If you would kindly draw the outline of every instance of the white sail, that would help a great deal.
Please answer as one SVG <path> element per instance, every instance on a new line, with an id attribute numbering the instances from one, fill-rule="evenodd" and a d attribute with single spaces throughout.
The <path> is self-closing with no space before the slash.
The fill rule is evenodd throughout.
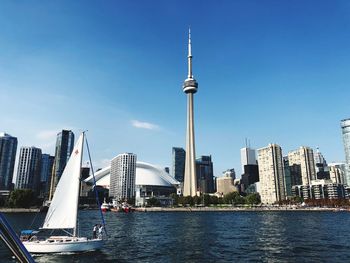
<path id="1" fill-rule="evenodd" d="M 72 152 L 69 160 L 62 174 L 58 184 L 44 222 L 43 228 L 50 229 L 65 229 L 63 228 L 75 229 L 76 227 L 78 204 L 80 180 L 83 145 L 84 137 L 84 133 L 82 133 L 79 138 Z"/>

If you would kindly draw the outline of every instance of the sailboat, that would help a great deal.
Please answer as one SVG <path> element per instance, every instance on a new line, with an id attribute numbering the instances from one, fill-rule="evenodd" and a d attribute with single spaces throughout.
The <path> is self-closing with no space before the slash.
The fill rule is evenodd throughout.
<path id="1" fill-rule="evenodd" d="M 30 253 L 50 253 L 73 252 L 80 252 L 100 249 L 103 245 L 104 240 L 100 237 L 95 237 L 91 239 L 78 236 L 77 225 L 80 180 L 83 148 L 85 132 L 83 132 L 80 136 L 72 152 L 69 160 L 63 172 L 58 184 L 42 227 L 41 229 L 48 230 L 60 230 L 68 235 L 51 236 L 41 240 L 35 235 L 31 235 L 25 240 L 21 241 Z M 103 217 L 101 222 L 104 222 Z"/>

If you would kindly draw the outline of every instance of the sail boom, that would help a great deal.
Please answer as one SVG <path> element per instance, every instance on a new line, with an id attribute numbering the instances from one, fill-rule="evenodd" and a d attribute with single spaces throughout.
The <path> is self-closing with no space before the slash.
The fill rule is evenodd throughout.
<path id="1" fill-rule="evenodd" d="M 42 227 L 38 229 L 43 230 L 48 230 L 53 229 L 51 230 L 56 229 L 74 229 L 74 227 Z"/>

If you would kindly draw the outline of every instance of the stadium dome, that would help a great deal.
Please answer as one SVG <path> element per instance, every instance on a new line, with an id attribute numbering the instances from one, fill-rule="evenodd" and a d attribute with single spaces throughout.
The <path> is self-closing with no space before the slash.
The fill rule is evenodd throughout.
<path id="1" fill-rule="evenodd" d="M 171 187 L 175 187 L 180 184 L 180 183 L 161 168 L 151 164 L 143 162 L 136 162 L 136 175 L 135 182 L 136 186 L 140 185 L 141 186 L 152 186 Z M 96 172 L 95 171 L 96 184 L 104 187 L 109 188 L 110 180 L 110 166 L 108 166 Z M 84 181 L 86 182 L 93 183 L 93 177 L 91 176 Z"/>

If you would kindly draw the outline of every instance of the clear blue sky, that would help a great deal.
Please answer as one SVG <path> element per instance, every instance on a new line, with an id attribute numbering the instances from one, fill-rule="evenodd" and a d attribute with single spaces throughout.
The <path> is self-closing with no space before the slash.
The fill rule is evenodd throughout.
<path id="1" fill-rule="evenodd" d="M 350 116 L 350 1 L 260 1 L 160 1 L 10 1 L 2 0 L 0 6 L 0 129 L 18 138 L 19 146 L 36 146 L 53 155 L 56 133 L 64 128 L 71 128 L 75 133 L 87 129 L 93 157 L 97 166 L 101 166 L 118 153 L 133 152 L 138 155 L 138 160 L 171 167 L 171 146 L 185 146 L 186 113 L 186 97 L 182 90 L 182 83 L 187 74 L 187 29 L 191 25 L 194 60 L 194 75 L 199 83 L 199 89 L 195 97 L 195 127 L 197 156 L 211 154 L 214 162 L 215 175 L 220 175 L 223 170 L 234 167 L 240 175 L 240 162 L 239 149 L 244 146 L 245 137 L 250 138 L 252 148 L 263 147 L 272 142 L 281 145 L 284 154 L 302 145 L 320 148 L 328 162 L 344 160 L 344 154 L 339 121 Z"/>

